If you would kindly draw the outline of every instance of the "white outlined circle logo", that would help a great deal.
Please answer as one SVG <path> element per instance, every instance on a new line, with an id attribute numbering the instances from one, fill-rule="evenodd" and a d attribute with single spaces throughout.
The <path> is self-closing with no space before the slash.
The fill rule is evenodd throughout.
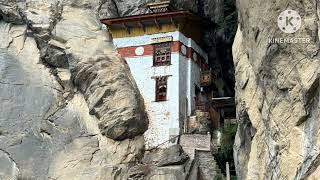
<path id="1" fill-rule="evenodd" d="M 144 47 L 140 46 L 139 48 L 138 46 L 135 50 L 135 54 L 138 56 L 140 56 L 144 54 Z"/>
<path id="2" fill-rule="evenodd" d="M 279 29 L 285 33 L 294 33 L 300 29 L 301 25 L 301 17 L 297 11 L 292 10 L 288 9 L 280 13 L 277 20 Z"/>

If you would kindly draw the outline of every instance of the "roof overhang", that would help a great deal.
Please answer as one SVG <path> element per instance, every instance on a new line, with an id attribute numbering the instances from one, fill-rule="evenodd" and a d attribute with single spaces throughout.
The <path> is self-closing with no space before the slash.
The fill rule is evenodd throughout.
<path id="1" fill-rule="evenodd" d="M 165 12 L 161 13 L 155 13 L 147 14 L 137 15 L 122 17 L 113 18 L 101 19 L 100 22 L 108 26 L 113 26 L 122 25 L 120 26 L 131 24 L 140 25 L 141 27 L 142 23 L 147 23 L 147 24 L 152 22 L 152 24 L 162 23 L 166 23 L 169 22 L 174 23 L 179 20 L 186 18 L 189 20 L 193 20 L 202 23 L 205 27 L 205 25 L 209 25 L 209 21 L 206 20 L 194 14 L 189 11 L 182 10 L 182 11 Z"/>

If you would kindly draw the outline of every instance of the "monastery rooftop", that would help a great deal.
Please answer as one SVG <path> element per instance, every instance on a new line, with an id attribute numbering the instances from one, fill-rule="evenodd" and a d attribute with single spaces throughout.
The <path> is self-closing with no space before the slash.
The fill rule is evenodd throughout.
<path id="1" fill-rule="evenodd" d="M 122 17 L 110 18 L 103 19 L 100 21 L 104 24 L 111 26 L 111 25 L 127 23 L 132 22 L 139 22 L 151 20 L 155 23 L 161 23 L 161 20 L 168 19 L 173 23 L 176 23 L 172 21 L 174 21 L 180 18 L 188 18 L 188 20 L 194 20 L 202 22 L 200 23 L 208 24 L 208 21 L 206 21 L 202 18 L 196 15 L 189 11 L 185 10 L 181 10 L 177 11 L 168 12 L 152 13 L 144 14 L 129 16 Z"/>

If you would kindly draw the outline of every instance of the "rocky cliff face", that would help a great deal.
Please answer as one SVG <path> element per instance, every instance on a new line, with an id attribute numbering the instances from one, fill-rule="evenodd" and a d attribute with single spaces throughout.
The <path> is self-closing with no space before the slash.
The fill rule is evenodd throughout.
<path id="1" fill-rule="evenodd" d="M 115 179 L 140 178 L 148 173 L 147 177 L 167 179 L 180 178 L 185 176 L 185 167 L 180 165 L 177 169 L 161 168 L 146 169 L 144 165 L 137 166 L 142 160 L 144 149 L 144 141 L 142 135 L 148 127 L 148 120 L 144 111 L 143 101 L 127 66 L 123 59 L 116 53 L 108 33 L 100 24 L 99 18 L 129 15 L 138 13 L 141 9 L 142 5 L 151 1 L 141 0 L 136 1 L 96 0 L 0 0 L 0 179 Z M 218 21 L 226 17 L 220 8 L 223 6 L 222 1 L 197 0 L 191 1 L 177 1 L 173 2 L 177 8 L 191 9 L 221 25 L 219 36 L 215 36 L 215 31 L 209 29 L 207 47 L 211 54 L 212 63 L 218 59 L 216 52 L 216 37 L 231 40 L 226 36 L 228 29 L 222 24 L 229 21 Z M 188 159 L 181 152 L 176 150 L 170 153 L 169 159 L 164 159 L 164 166 L 183 163 Z M 221 73 L 223 66 L 216 62 L 217 73 Z M 228 78 L 232 81 L 233 70 Z M 223 88 L 232 89 L 227 85 L 220 90 L 224 92 Z"/>
<path id="2" fill-rule="evenodd" d="M 240 0 L 237 2 L 239 17 L 239 27 L 233 47 L 233 53 L 236 72 L 236 90 L 238 119 L 240 123 L 234 148 L 234 156 L 236 160 L 237 172 L 239 179 L 319 179 L 320 171 L 319 165 L 320 141 L 319 112 L 320 108 L 319 99 L 320 94 L 319 83 L 319 68 L 320 64 L 319 45 L 319 1 L 313 0 L 294 1 L 284 0 L 278 1 Z M 302 28 L 294 34 L 284 34 L 277 26 L 277 19 L 279 14 L 286 9 L 292 9 L 298 11 L 302 19 Z M 311 43 L 270 43 L 268 38 L 309 38 Z"/>
<path id="3" fill-rule="evenodd" d="M 128 168 L 142 157 L 144 141 L 140 135 L 147 129 L 148 122 L 144 112 L 143 101 L 132 78 L 125 62 L 115 52 L 111 42 L 96 16 L 99 5 L 99 1 L 64 1 L 39 0 L 35 1 L 0 1 L 0 133 L 0 179 L 115 179 L 124 178 Z"/>

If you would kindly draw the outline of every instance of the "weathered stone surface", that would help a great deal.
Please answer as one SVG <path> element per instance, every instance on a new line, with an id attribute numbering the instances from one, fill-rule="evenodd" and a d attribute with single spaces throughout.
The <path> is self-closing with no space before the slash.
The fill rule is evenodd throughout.
<path id="1" fill-rule="evenodd" d="M 181 165 L 176 165 L 161 167 L 150 165 L 138 165 L 133 167 L 129 169 L 128 174 L 128 180 L 142 180 L 146 179 L 159 180 L 182 180 L 186 179 L 188 173 L 188 169 L 186 169 L 185 164 Z"/>
<path id="2" fill-rule="evenodd" d="M 189 157 L 188 156 L 183 150 L 181 146 L 182 145 L 177 144 L 169 147 L 165 149 L 161 149 L 153 151 L 147 152 L 146 152 L 142 162 L 145 164 L 151 164 L 159 166 L 159 167 L 173 165 L 179 165 L 183 164 L 187 161 Z"/>
<path id="3" fill-rule="evenodd" d="M 238 176 L 242 179 L 311 179 L 319 173 L 319 128 L 318 124 L 320 107 L 319 100 L 319 69 L 320 64 L 319 49 L 319 3 L 315 0 L 291 1 L 287 0 L 277 1 L 242 0 L 238 1 L 239 25 L 237 34 L 233 49 L 234 62 L 236 69 L 236 91 L 239 126 L 234 149 Z M 278 28 L 276 23 L 278 15 L 288 8 L 298 11 L 302 18 L 302 27 L 295 34 L 285 34 Z M 299 38 L 310 38 L 310 43 L 297 43 L 293 44 L 283 43 L 270 43 L 268 38 Z M 243 118 L 245 113 L 248 118 Z"/>
<path id="4" fill-rule="evenodd" d="M 182 149 L 181 145 L 175 145 L 165 149 L 158 149 L 151 151 L 145 152 L 144 156 L 141 163 L 128 169 L 128 179 L 131 180 L 156 179 L 172 179 L 181 180 L 186 178 L 189 172 L 188 165 L 190 166 L 191 162 L 188 156 Z"/>
<path id="5" fill-rule="evenodd" d="M 244 104 L 238 108 L 241 108 L 237 111 L 239 112 L 238 118 L 239 126 L 238 124 L 238 129 L 235 140 L 234 147 L 234 159 L 237 175 L 239 179 L 245 179 L 245 175 L 248 171 L 247 163 L 248 163 L 251 150 L 251 143 L 252 139 L 255 135 L 255 129 L 253 128 Z"/>
<path id="6" fill-rule="evenodd" d="M 105 17 L 134 14 L 139 12 L 138 8 L 147 1 L 119 1 L 97 0 L 31 0 L 25 1 L 11 0 L 9 1 L 0 1 L 0 150 L 0 179 L 76 179 L 128 179 L 128 170 L 133 166 L 143 157 L 144 141 L 141 135 L 147 128 L 147 119 L 144 112 L 143 101 L 130 74 L 129 69 L 124 61 L 115 51 L 108 34 L 99 22 L 98 16 Z M 170 156 L 170 161 L 165 160 L 161 163 L 166 167 L 153 167 L 146 177 L 150 179 L 185 179 L 187 173 L 183 165 L 168 165 L 185 161 L 185 155 Z M 178 8 L 185 8 L 197 11 L 199 6 L 195 6 L 196 1 L 174 1 Z M 206 10 L 210 11 L 213 3 Z"/>
<path id="7" fill-rule="evenodd" d="M 69 60 L 72 77 L 74 83 L 84 95 L 87 101 L 89 107 L 90 113 L 94 115 L 100 120 L 99 124 L 102 134 L 112 139 L 121 140 L 142 134 L 147 128 L 147 118 L 145 114 L 143 101 L 132 77 L 129 73 L 129 69 L 122 58 L 117 55 L 109 40 L 106 35 L 106 32 L 102 31 L 99 23 L 95 17 L 90 15 L 90 11 L 66 7 L 63 12 L 62 16 L 63 20 L 59 21 L 53 30 L 54 38 L 59 40 L 65 44 L 66 48 L 66 55 L 71 56 Z M 78 21 L 79 17 L 82 21 Z M 88 53 L 83 54 L 84 51 Z"/>
<path id="8" fill-rule="evenodd" d="M 196 150 L 195 160 L 193 164 L 192 163 L 192 168 L 189 176 L 188 177 L 189 180 L 199 179 L 208 180 L 212 180 L 212 177 L 214 177 L 214 179 L 225 179 L 225 178 L 221 172 L 221 171 L 214 157 L 211 153 L 210 151 L 202 151 Z"/>
<path id="9" fill-rule="evenodd" d="M 0 178 L 3 179 L 17 178 L 18 176 L 19 170 L 16 165 L 16 164 L 13 159 L 12 159 L 8 153 L 2 150 L 0 150 Z"/>
<path id="10" fill-rule="evenodd" d="M 125 63 L 115 52 L 106 32 L 102 29 L 93 9 L 79 3 L 77 9 L 66 1 L 38 1 L 0 2 L 1 17 L 0 24 L 0 168 L 0 179 L 83 179 L 126 179 L 129 166 L 133 165 L 143 157 L 144 139 L 140 135 L 145 131 L 147 124 L 141 97 Z M 85 64 L 94 67 L 90 73 L 98 73 L 93 78 L 86 75 Z M 107 90 L 112 88 L 112 94 Z M 123 140 L 116 141 L 109 138 Z"/>
<path id="11" fill-rule="evenodd" d="M 139 137 L 133 140 L 126 140 L 122 142 L 117 143 L 111 140 L 107 140 L 102 136 L 87 136 L 85 137 L 80 137 L 76 139 L 71 143 L 66 145 L 64 150 L 58 153 L 52 164 L 50 165 L 50 169 L 48 177 L 53 179 L 57 178 L 66 179 L 117 179 L 119 178 L 124 180 L 127 175 L 126 169 L 128 168 L 125 164 L 130 162 L 134 162 L 136 158 L 134 154 L 138 154 L 141 153 L 139 149 L 143 146 L 143 138 Z M 121 147 L 124 150 L 117 149 Z M 131 144 L 132 142 L 137 144 Z"/>
<path id="12" fill-rule="evenodd" d="M 179 140 L 181 145 L 183 149 L 188 155 L 191 159 L 194 159 L 196 149 L 201 150 L 210 151 L 210 146 L 211 136 L 209 132 L 207 135 L 199 134 L 185 134 L 181 135 L 180 140 Z"/>
<path id="13" fill-rule="evenodd" d="M 19 11 L 20 7 L 18 6 L 23 4 L 19 3 L 16 4 L 13 2 L 10 3 L 10 2 L 5 3 L 1 1 L 0 3 L 1 7 L 0 11 L 1 17 L 0 19 L 3 19 L 4 21 L 9 22 L 16 24 L 25 24 L 24 19 L 20 10 Z"/>
<path id="14" fill-rule="evenodd" d="M 131 140 L 127 140 L 120 142 L 115 142 L 100 135 L 97 123 L 97 119 L 90 115 L 86 103 L 81 95 L 75 95 L 71 101 L 66 104 L 61 98 L 59 87 L 49 83 L 54 82 L 49 73 L 44 66 L 38 65 L 43 70 L 36 74 L 30 73 L 30 69 L 39 70 L 29 64 L 22 64 L 6 51 L 1 53 L 0 67 L 1 71 L 1 106 L 2 114 L 0 123 L 1 131 L 0 139 L 1 147 L 5 153 L 0 157 L 0 165 L 9 168 L 8 161 L 12 164 L 11 169 L 1 168 L 3 177 L 17 177 L 18 173 L 20 178 L 47 179 L 47 169 L 50 177 L 65 177 L 65 179 L 86 179 L 87 175 L 95 179 L 110 179 L 109 176 L 118 176 L 118 174 L 112 175 L 112 168 L 120 168 L 119 164 L 123 164 L 123 168 L 126 168 L 125 164 L 136 161 L 141 155 L 143 147 L 143 139 L 142 137 Z M 27 48 L 32 48 L 31 43 Z M 27 73 L 22 69 L 28 69 Z M 31 60 L 29 55 L 29 58 L 23 60 Z M 78 163 L 76 166 L 71 163 Z"/>
<path id="15" fill-rule="evenodd" d="M 64 2 L 43 0 L 43 1 L 20 2 L 16 4 L 13 2 L 3 3 L 1 10 L 6 13 L 0 14 L 9 22 L 15 23 L 17 18 L 12 18 L 17 13 L 21 22 L 27 24 L 31 31 L 29 33 L 34 36 L 40 51 L 41 60 L 47 65 L 56 68 L 67 68 L 71 65 L 70 69 L 72 73 L 73 82 L 84 95 L 90 108 L 91 113 L 95 114 L 100 121 L 99 126 L 103 134 L 110 138 L 120 140 L 127 138 L 132 138 L 143 133 L 147 127 L 147 118 L 144 112 L 143 101 L 129 72 L 129 69 L 122 59 L 115 53 L 106 32 L 102 30 L 101 25 L 94 12 L 99 5 L 99 1 L 84 1 L 78 2 L 68 1 Z M 13 25 L 7 24 L 8 29 Z M 12 38 L 5 41 L 10 43 Z M 86 80 L 82 77 L 91 77 Z M 77 76 L 80 71 L 82 76 Z M 9 45 L 3 44 L 4 48 Z"/>

